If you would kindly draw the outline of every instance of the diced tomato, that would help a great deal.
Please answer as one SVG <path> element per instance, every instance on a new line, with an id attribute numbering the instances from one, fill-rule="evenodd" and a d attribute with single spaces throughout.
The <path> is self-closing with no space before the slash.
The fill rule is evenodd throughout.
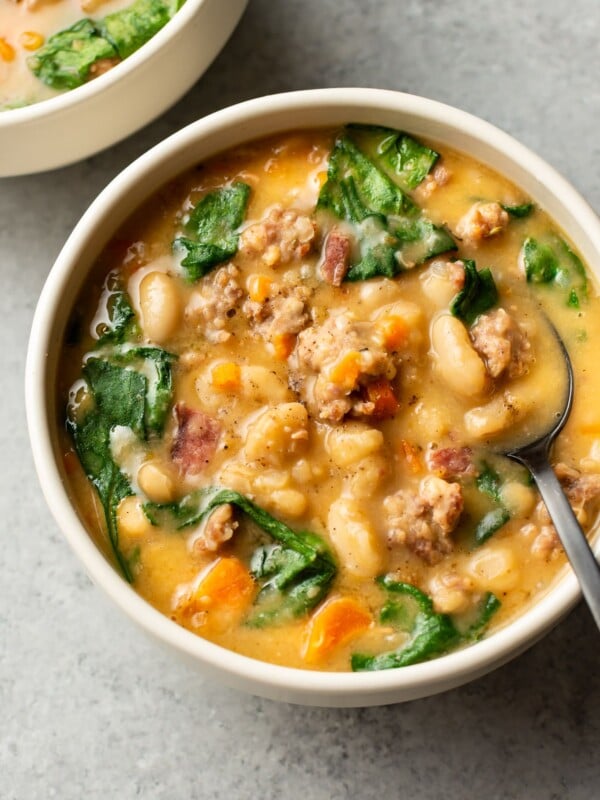
<path id="1" fill-rule="evenodd" d="M 399 408 L 399 403 L 394 393 L 393 388 L 390 382 L 387 378 L 379 378 L 367 384 L 364 388 L 366 400 L 374 403 L 375 408 L 372 416 L 379 419 L 384 419 L 394 417 Z"/>

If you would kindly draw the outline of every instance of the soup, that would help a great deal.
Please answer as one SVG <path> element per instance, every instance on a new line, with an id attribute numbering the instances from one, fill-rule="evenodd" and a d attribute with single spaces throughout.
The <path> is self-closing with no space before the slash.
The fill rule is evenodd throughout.
<path id="1" fill-rule="evenodd" d="M 600 337 L 599 301 L 578 256 L 544 212 L 514 185 L 468 156 L 390 129 L 349 124 L 345 129 L 287 133 L 225 151 L 167 185 L 135 214 L 106 247 L 80 299 L 65 338 L 60 376 L 61 403 L 68 408 L 63 456 L 72 492 L 90 534 L 139 593 L 174 622 L 228 649 L 277 664 L 320 670 L 371 670 L 403 667 L 463 647 L 509 622 L 548 588 L 566 562 L 555 531 L 527 470 L 501 455 L 505 438 L 535 435 L 552 422 L 564 396 L 565 369 L 545 315 L 560 330 L 572 357 L 577 384 L 572 415 L 554 450 L 555 469 L 583 526 L 595 530 L 600 482 L 600 420 L 595 406 L 598 378 L 588 370 Z"/>
<path id="2" fill-rule="evenodd" d="M 182 4 L 182 0 L 71 0 L 4 0 L 0 6 L 0 110 L 22 107 L 56 95 L 60 92 L 78 87 L 111 69 L 149 40 L 170 18 Z"/>

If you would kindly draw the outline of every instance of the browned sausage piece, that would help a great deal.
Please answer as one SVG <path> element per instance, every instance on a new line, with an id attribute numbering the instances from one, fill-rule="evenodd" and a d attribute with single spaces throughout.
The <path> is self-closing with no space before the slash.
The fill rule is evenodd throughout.
<path id="1" fill-rule="evenodd" d="M 218 422 L 204 412 L 192 409 L 182 403 L 177 403 L 174 410 L 178 425 L 171 451 L 171 455 L 173 460 L 184 473 L 196 474 L 202 471 L 209 463 L 216 450 L 221 431 L 221 427 Z"/>
<path id="2" fill-rule="evenodd" d="M 350 264 L 351 241 L 349 236 L 334 228 L 329 234 L 326 241 L 324 259 L 321 269 L 324 280 L 334 286 L 340 286 L 344 279 L 348 271 Z"/>

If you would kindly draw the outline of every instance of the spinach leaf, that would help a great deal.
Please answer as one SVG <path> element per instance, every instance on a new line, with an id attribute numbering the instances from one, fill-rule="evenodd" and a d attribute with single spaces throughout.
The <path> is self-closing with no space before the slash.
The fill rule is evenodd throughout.
<path id="1" fill-rule="evenodd" d="M 493 276 L 489 268 L 478 271 L 473 260 L 465 259 L 463 263 L 465 268 L 465 281 L 463 289 L 453 298 L 449 309 L 453 315 L 463 320 L 467 325 L 471 325 L 476 320 L 478 316 L 494 306 L 498 301 L 498 293 Z"/>
<path id="2" fill-rule="evenodd" d="M 478 490 L 482 492 L 492 499 L 497 502 L 501 502 L 501 493 L 502 480 L 496 470 L 486 462 L 483 462 L 481 469 L 476 479 L 476 483 Z"/>
<path id="3" fill-rule="evenodd" d="M 478 490 L 492 500 L 496 506 L 487 512 L 479 521 L 475 529 L 474 536 L 476 546 L 480 546 L 505 525 L 510 519 L 510 513 L 503 503 L 501 491 L 503 480 L 499 473 L 488 462 L 483 462 L 481 470 L 475 481 Z M 526 472 L 525 479 L 530 476 Z"/>
<path id="4" fill-rule="evenodd" d="M 406 133 L 385 127 L 354 124 L 350 124 L 346 130 L 351 137 L 373 162 L 405 191 L 410 191 L 414 189 L 421 183 L 431 170 L 439 158 L 439 154 L 414 139 Z"/>
<path id="5" fill-rule="evenodd" d="M 139 370 L 145 376 L 144 425 L 146 434 L 152 434 L 161 435 L 170 406 L 172 397 L 172 366 L 176 359 L 174 355 L 160 348 L 141 346 L 126 346 L 114 350 L 111 356 L 114 362 L 119 365 L 130 366 Z"/>
<path id="6" fill-rule="evenodd" d="M 84 411 L 75 411 L 69 414 L 67 427 L 73 437 L 75 448 L 85 473 L 97 490 L 105 515 L 109 539 L 116 559 L 126 579 L 131 582 L 133 578 L 129 560 L 121 553 L 117 521 L 117 507 L 123 498 L 133 493 L 128 481 L 113 458 L 111 446 L 111 432 L 118 427 L 127 427 L 141 440 L 147 439 L 150 434 L 162 432 L 170 397 L 170 366 L 174 357 L 156 348 L 133 348 L 112 351 L 101 357 L 89 357 L 83 368 L 82 375 L 91 398 L 91 409 Z"/>
<path id="7" fill-rule="evenodd" d="M 92 20 L 84 18 L 70 27 L 51 36 L 43 46 L 27 59 L 27 63 L 32 72 L 45 84 L 55 89 L 73 89 L 86 82 L 93 64 L 100 59 L 111 59 L 118 58 L 118 54 L 112 43 L 101 34 Z"/>
<path id="8" fill-rule="evenodd" d="M 99 28 L 103 36 L 113 45 L 119 56 L 123 59 L 129 56 L 155 35 L 169 20 L 176 9 L 166 0 L 138 0 L 123 9 L 108 15 L 99 22 Z"/>
<path id="9" fill-rule="evenodd" d="M 390 214 L 401 215 L 416 208 L 410 198 L 386 175 L 377 168 L 361 151 L 345 133 L 337 138 L 329 159 L 327 179 L 320 192 L 317 207 L 332 210 L 337 217 L 356 223 L 373 214 L 384 217 Z"/>
<path id="10" fill-rule="evenodd" d="M 337 572 L 333 557 L 322 538 L 310 532 L 296 532 L 241 494 L 232 490 L 215 487 L 209 487 L 189 494 L 177 503 L 162 504 L 146 503 L 143 510 L 153 524 L 180 530 L 200 523 L 207 518 L 214 509 L 223 504 L 233 504 L 242 511 L 274 541 L 270 544 L 259 546 L 252 555 L 250 569 L 260 588 L 255 604 L 255 610 L 247 621 L 249 625 L 258 627 L 298 617 L 317 605 L 326 595 Z"/>
<path id="11" fill-rule="evenodd" d="M 475 542 L 477 546 L 481 545 L 486 542 L 489 538 L 507 523 L 510 518 L 510 514 L 505 507 L 501 506 L 490 511 L 484 515 L 478 523 L 475 530 Z"/>
<path id="12" fill-rule="evenodd" d="M 354 653 L 351 658 L 352 671 L 372 671 L 402 667 L 421 662 L 443 653 L 464 641 L 470 641 L 480 637 L 494 614 L 500 606 L 498 599 L 490 593 L 486 594 L 476 610 L 476 617 L 464 631 L 460 630 L 454 618 L 449 615 L 435 612 L 431 598 L 411 584 L 397 581 L 388 575 L 376 579 L 390 596 L 380 613 L 380 622 L 392 625 L 400 630 L 405 630 L 409 635 L 408 640 L 395 650 L 375 655 Z"/>
<path id="13" fill-rule="evenodd" d="M 180 236 L 175 239 L 174 247 L 186 249 L 187 254 L 181 263 L 191 280 L 196 281 L 202 277 L 218 264 L 234 256 L 237 252 L 239 237 L 237 230 L 244 220 L 251 188 L 243 182 L 234 182 L 231 186 L 214 190 L 203 197 L 191 212 L 189 219 L 185 226 L 186 231 L 190 236 Z"/>
<path id="14" fill-rule="evenodd" d="M 587 297 L 587 280 L 584 267 L 580 259 L 564 240 L 553 234 L 540 241 L 531 237 L 526 239 L 521 250 L 521 258 L 527 281 L 536 284 L 551 284 L 565 291 L 567 305 L 579 309 L 581 301 Z"/>
<path id="15" fill-rule="evenodd" d="M 336 141 L 329 159 L 327 180 L 321 190 L 316 211 L 327 212 L 355 226 L 359 247 L 360 258 L 351 265 L 345 279 L 350 281 L 363 280 L 378 276 L 394 277 L 405 268 L 409 268 L 437 254 L 456 248 L 455 242 L 447 231 L 431 222 L 393 180 L 359 149 L 348 134 L 344 133 Z"/>
<path id="16" fill-rule="evenodd" d="M 512 217 L 518 219 L 525 218 L 529 216 L 533 211 L 535 207 L 534 203 L 529 202 L 523 204 L 510 206 L 508 205 L 501 204 L 502 209 L 508 213 Z"/>
<path id="17" fill-rule="evenodd" d="M 96 347 L 103 347 L 110 344 L 121 344 L 135 332 L 135 313 L 132 307 L 127 292 L 117 283 L 112 289 L 107 283 L 103 298 L 107 319 L 99 325 L 96 332 L 99 336 Z"/>
<path id="18" fill-rule="evenodd" d="M 462 631 L 461 634 L 463 641 L 475 641 L 480 639 L 492 618 L 501 606 L 501 602 L 491 591 L 484 594 L 477 610 L 475 619 L 469 625 L 466 630 Z"/>

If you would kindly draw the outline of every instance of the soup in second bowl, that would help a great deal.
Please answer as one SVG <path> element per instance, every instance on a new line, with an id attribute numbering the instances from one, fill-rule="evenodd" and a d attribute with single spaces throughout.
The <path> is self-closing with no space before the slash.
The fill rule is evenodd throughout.
<path id="1" fill-rule="evenodd" d="M 0 5 L 0 111 L 25 106 L 53 96 L 61 92 L 78 87 L 111 69 L 136 50 L 165 25 L 185 0 L 79 0 L 4 0 Z"/>
<path id="2" fill-rule="evenodd" d="M 278 664 L 322 670 L 375 670 L 412 664 L 473 642 L 514 618 L 550 585 L 566 561 L 556 534 L 528 472 L 498 453 L 503 436 L 544 428 L 564 392 L 564 368 L 541 310 L 553 320 L 571 352 L 577 383 L 575 407 L 554 451 L 555 469 L 584 528 L 595 530 L 600 489 L 600 419 L 595 402 L 599 378 L 589 368 L 600 341 L 599 300 L 578 256 L 541 208 L 507 180 L 462 153 L 385 128 L 350 125 L 343 129 L 290 133 L 240 146 L 205 162 L 163 188 L 140 209 L 106 247 L 74 313 L 64 345 L 60 382 L 68 417 L 63 452 L 73 494 L 90 533 L 141 595 L 180 625 L 229 649 Z"/>

